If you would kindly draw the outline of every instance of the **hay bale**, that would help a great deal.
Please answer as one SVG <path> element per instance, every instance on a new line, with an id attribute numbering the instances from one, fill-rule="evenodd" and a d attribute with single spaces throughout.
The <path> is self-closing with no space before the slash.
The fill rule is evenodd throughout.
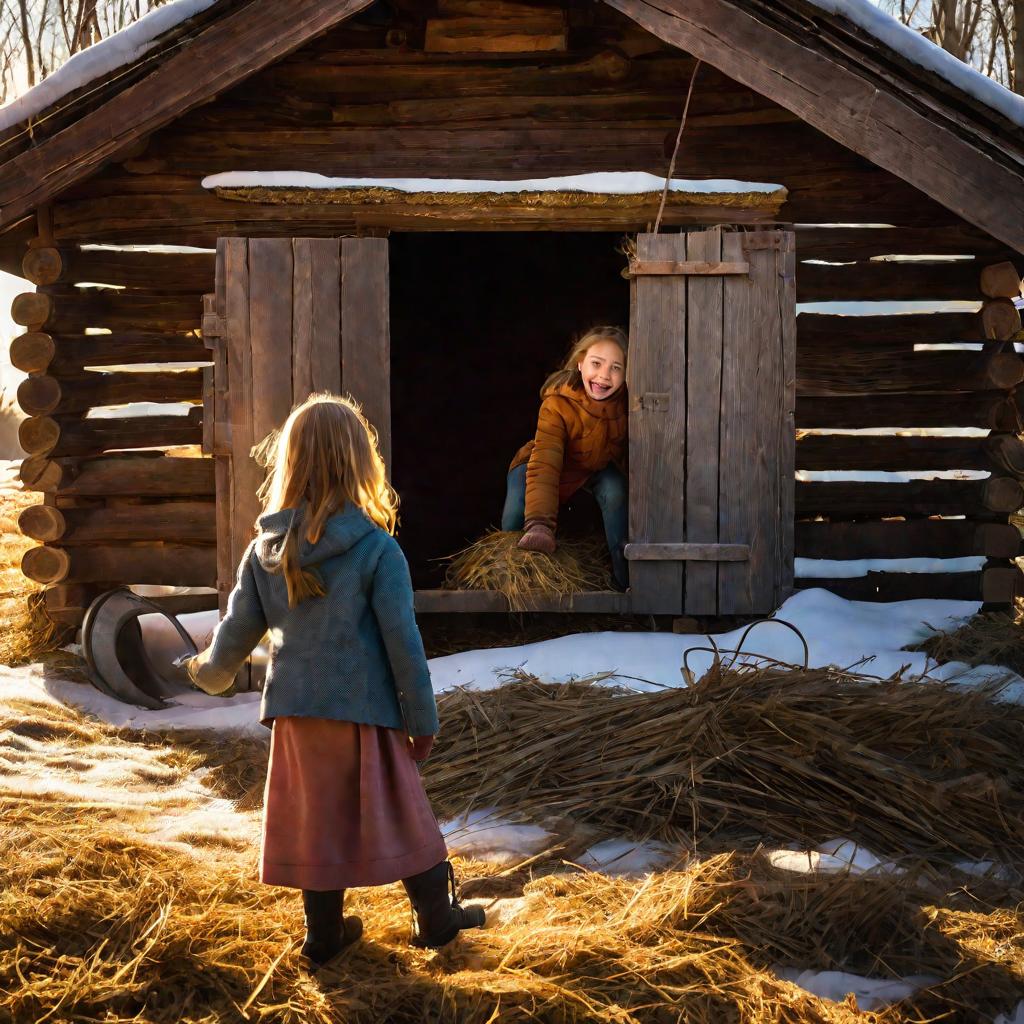
<path id="1" fill-rule="evenodd" d="M 561 538 L 555 555 L 521 550 L 517 545 L 523 532 L 494 530 L 488 533 L 452 557 L 445 579 L 445 586 L 452 589 L 497 591 L 505 596 L 511 611 L 528 611 L 537 597 L 567 597 L 581 592 L 609 590 L 613 586 L 606 543 L 603 538 Z"/>
<path id="2" fill-rule="evenodd" d="M 37 502 L 39 495 L 22 490 L 8 480 L 0 483 L 0 664 L 15 665 L 36 660 L 57 648 L 64 634 L 47 615 L 42 599 L 42 586 L 26 577 L 21 573 L 21 560 L 27 550 L 35 546 L 36 542 L 24 536 L 18 528 L 18 517 L 23 509 Z"/>

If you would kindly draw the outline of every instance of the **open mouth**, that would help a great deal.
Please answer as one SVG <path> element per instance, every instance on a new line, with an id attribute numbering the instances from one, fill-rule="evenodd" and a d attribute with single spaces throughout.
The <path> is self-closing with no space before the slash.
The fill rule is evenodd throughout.
<path id="1" fill-rule="evenodd" d="M 603 398 L 608 396 L 613 390 L 611 384 L 602 384 L 595 381 L 590 381 L 589 385 L 591 393 L 595 398 Z"/>

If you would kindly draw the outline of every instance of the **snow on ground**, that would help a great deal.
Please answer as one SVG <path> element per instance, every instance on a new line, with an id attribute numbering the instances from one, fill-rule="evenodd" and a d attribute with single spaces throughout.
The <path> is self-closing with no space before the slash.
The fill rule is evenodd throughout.
<path id="1" fill-rule="evenodd" d="M 1004 669 L 982 666 L 973 669 L 958 663 L 936 665 L 924 653 L 903 650 L 939 630 L 955 628 L 980 610 L 979 601 L 920 600 L 884 603 L 848 601 L 821 588 L 796 592 L 772 616 L 796 626 L 807 640 L 810 667 L 841 666 L 884 677 L 899 673 L 910 679 L 924 674 L 970 686 L 994 679 L 1009 679 L 1004 699 L 1024 702 L 1024 681 Z M 433 659 L 429 666 L 437 694 L 460 685 L 486 690 L 501 685 L 518 669 L 554 683 L 610 673 L 609 684 L 624 683 L 641 690 L 685 685 L 682 669 L 685 654 L 692 648 L 712 646 L 711 637 L 701 634 L 603 632 L 571 635 L 517 647 L 476 650 Z M 246 693 L 228 697 L 210 697 L 197 691 L 183 694 L 165 710 L 151 711 L 123 704 L 86 685 L 50 677 L 38 666 L 16 669 L 0 668 L 0 689 L 37 693 L 78 706 L 106 721 L 139 728 L 236 730 L 264 734 L 258 722 L 259 694 Z M 760 656 L 794 664 L 803 663 L 802 641 L 789 629 L 769 620 L 750 631 L 740 660 L 750 663 Z M 687 664 L 698 678 L 709 668 L 714 654 L 707 650 L 690 652 Z M 216 612 L 188 616 L 188 627 L 199 640 L 216 619 Z M 724 652 L 734 649 L 744 630 L 739 629 L 714 636 L 714 641 Z M 161 619 L 154 617 L 158 636 L 149 635 L 155 653 L 167 643 Z"/>
<path id="2" fill-rule="evenodd" d="M 814 5 L 824 10 L 847 19 L 908 60 L 938 75 L 959 89 L 1000 113 L 1018 126 L 1024 127 L 1024 97 L 1016 95 L 992 79 L 984 75 L 880 9 L 869 0 L 810 0 Z"/>
<path id="3" fill-rule="evenodd" d="M 331 177 L 312 172 L 296 171 L 230 171 L 207 176 L 201 181 L 204 188 L 283 187 L 312 189 L 383 188 L 405 193 L 502 193 L 568 191 L 599 194 L 643 194 L 662 191 L 666 179 L 646 172 L 595 172 L 564 176 L 516 180 L 413 178 L 365 178 Z M 781 184 L 747 182 L 730 179 L 711 179 L 703 180 L 671 179 L 670 191 L 700 193 L 773 192 L 785 189 Z"/>
<path id="4" fill-rule="evenodd" d="M 0 108 L 0 132 L 38 114 L 72 92 L 118 68 L 134 63 L 154 46 L 157 39 L 188 19 L 212 6 L 215 0 L 173 0 L 153 10 L 131 25 L 70 57 L 63 65 L 27 92 Z"/>
<path id="5" fill-rule="evenodd" d="M 772 616 L 797 626 L 808 640 L 810 667 L 834 665 L 848 668 L 869 657 L 862 671 L 885 677 L 902 671 L 911 678 L 927 673 L 940 680 L 954 678 L 966 685 L 1008 674 L 1005 670 L 981 667 L 972 670 L 959 663 L 937 666 L 923 653 L 902 650 L 938 630 L 955 628 L 980 610 L 979 601 L 920 600 L 882 603 L 848 601 L 820 588 L 796 592 Z M 555 682 L 613 672 L 619 680 L 641 689 L 683 685 L 681 668 L 686 650 L 698 646 L 710 646 L 709 636 L 657 633 L 590 633 L 563 637 L 520 647 L 464 652 L 431 661 L 432 678 L 437 693 L 458 685 L 486 689 L 501 685 L 512 671 L 521 670 Z M 783 626 L 767 624 L 756 627 L 749 635 L 743 652 L 799 664 L 804 660 L 800 638 Z M 713 653 L 698 650 L 690 655 L 689 665 L 698 678 L 709 668 Z M 734 649 L 744 630 L 715 635 L 715 641 L 722 650 Z M 1006 693 L 1007 699 L 1024 700 L 1024 680 L 1014 678 Z"/>

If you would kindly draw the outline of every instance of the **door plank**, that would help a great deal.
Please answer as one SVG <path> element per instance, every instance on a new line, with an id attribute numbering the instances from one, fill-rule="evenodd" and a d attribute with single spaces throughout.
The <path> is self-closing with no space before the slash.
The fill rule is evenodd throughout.
<path id="1" fill-rule="evenodd" d="M 782 414 L 779 425 L 781 433 L 779 444 L 779 511 L 778 522 L 781 534 L 773 605 L 777 605 L 790 596 L 794 588 L 795 541 L 795 472 L 796 450 L 795 411 L 796 387 L 796 235 L 791 231 L 782 233 L 780 253 L 780 269 L 782 273 L 780 288 L 782 379 Z"/>
<path id="2" fill-rule="evenodd" d="M 718 542 L 719 441 L 720 407 L 722 385 L 723 277 L 693 277 L 687 281 L 687 400 L 685 505 L 686 509 L 686 539 L 689 543 Z M 712 615 L 718 611 L 718 569 L 714 562 L 688 565 L 685 570 L 685 610 L 687 614 Z M 722 233 L 720 228 L 688 234 L 687 260 L 719 264 L 722 259 Z"/>
<path id="3" fill-rule="evenodd" d="M 684 493 L 686 450 L 686 374 L 685 341 L 687 300 L 686 278 L 678 276 L 656 277 L 645 276 L 631 279 L 632 305 L 630 348 L 627 369 L 630 409 L 629 445 L 630 481 L 630 542 L 639 544 L 680 542 L 685 536 Z M 683 607 L 683 564 L 676 562 L 634 562 L 629 566 L 633 610 L 638 613 L 678 613 Z M 640 235 L 637 240 L 637 259 L 685 262 L 687 256 L 685 235 Z M 645 402 L 644 395 L 668 393 L 668 401 Z"/>
<path id="4" fill-rule="evenodd" d="M 340 314 L 340 248 L 338 239 L 324 238 L 295 238 L 293 242 L 293 334 L 292 401 L 297 405 L 314 392 L 341 393 Z"/>
<path id="5" fill-rule="evenodd" d="M 719 542 L 724 543 L 743 543 L 755 547 L 750 513 L 755 500 L 756 469 L 752 464 L 754 437 L 748 429 L 754 397 L 747 348 L 752 342 L 751 333 L 755 286 L 752 277 L 735 277 L 724 281 L 723 336 L 719 478 Z M 751 562 L 741 563 L 721 563 L 718 567 L 719 609 L 722 614 L 750 613 L 754 606 L 750 585 Z M 741 234 L 728 231 L 723 238 L 723 259 L 740 261 L 743 255 Z"/>
<path id="6" fill-rule="evenodd" d="M 391 463 L 391 424 L 388 242 L 386 238 L 344 238 L 341 243 L 341 382 L 343 389 L 360 403 L 367 419 L 377 432 L 380 452 L 389 471 Z"/>
<path id="7" fill-rule="evenodd" d="M 253 423 L 255 442 L 260 443 L 274 430 L 280 428 L 292 409 L 292 348 L 291 339 L 293 323 L 292 294 L 293 268 L 292 242 L 286 238 L 249 239 L 250 310 L 250 341 L 252 352 L 253 396 Z"/>

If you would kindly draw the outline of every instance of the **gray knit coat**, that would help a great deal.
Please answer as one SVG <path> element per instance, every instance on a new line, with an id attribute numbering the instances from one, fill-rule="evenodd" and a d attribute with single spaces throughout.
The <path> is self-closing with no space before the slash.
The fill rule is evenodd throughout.
<path id="1" fill-rule="evenodd" d="M 396 540 L 370 521 L 360 509 L 350 505 L 330 518 L 319 541 L 312 546 L 303 538 L 301 511 L 287 509 L 260 517 L 260 532 L 242 558 L 226 612 L 215 633 L 208 661 L 199 671 L 198 682 L 206 692 L 224 692 L 253 648 L 269 632 L 271 655 L 262 697 L 261 718 L 266 725 L 279 716 L 320 717 L 406 730 L 410 736 L 436 735 L 438 718 L 428 667 L 413 608 L 413 592 L 407 562 Z M 288 528 L 300 530 L 299 561 L 302 566 L 316 569 L 327 592 L 290 608 L 279 560 Z"/>

